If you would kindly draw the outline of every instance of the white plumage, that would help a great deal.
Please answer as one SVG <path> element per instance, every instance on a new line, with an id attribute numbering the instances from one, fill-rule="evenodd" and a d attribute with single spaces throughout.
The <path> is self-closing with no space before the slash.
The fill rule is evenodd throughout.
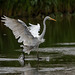
<path id="1" fill-rule="evenodd" d="M 1 18 L 5 20 L 3 20 L 1 21 L 6 23 L 4 25 L 10 28 L 15 36 L 16 40 L 17 38 L 19 43 L 22 42 L 23 42 L 24 45 L 33 45 L 34 44 L 33 41 L 34 41 L 33 38 L 34 38 L 30 32 L 28 30 L 26 26 L 23 22 L 13 19 L 9 18 L 5 16 Z M 23 24 L 24 24 L 24 25 L 23 26 Z"/>
<path id="2" fill-rule="evenodd" d="M 29 24 L 32 25 L 28 27 L 22 20 L 18 19 L 19 20 L 12 19 L 8 17 L 5 16 L 0 18 L 4 19 L 0 21 L 5 22 L 5 24 L 4 25 L 11 29 L 13 33 L 13 35 L 14 33 L 16 40 L 17 38 L 19 43 L 23 42 L 23 45 L 20 47 L 23 47 L 23 50 L 24 52 L 29 54 L 31 49 L 36 46 L 38 46 L 39 42 L 38 43 L 39 40 L 34 37 L 40 36 L 39 35 L 39 33 L 38 32 L 40 28 L 39 24 L 37 25 L 33 25 Z M 37 29 L 37 27 L 38 27 L 38 28 Z"/>
<path id="3" fill-rule="evenodd" d="M 14 33 L 16 40 L 17 38 L 19 43 L 23 42 L 23 45 L 20 46 L 24 48 L 23 49 L 24 52 L 29 54 L 30 52 L 33 48 L 37 48 L 38 47 L 40 43 L 44 42 L 44 39 L 43 38 L 45 34 L 46 28 L 45 21 L 48 19 L 52 20 L 50 19 L 55 20 L 53 19 L 48 16 L 45 17 L 43 22 L 44 26 L 44 27 L 43 31 L 41 35 L 39 35 L 40 27 L 40 25 L 39 24 L 35 25 L 34 25 L 30 23 L 28 24 L 31 26 L 27 26 L 22 20 L 18 19 L 19 20 L 13 19 L 5 16 L 0 18 L 2 18 L 2 20 L 0 21 L 4 22 L 4 25 L 11 29 L 13 33 L 13 35 Z"/>
<path id="4" fill-rule="evenodd" d="M 29 30 L 34 37 L 39 37 L 40 25 L 41 24 L 34 25 L 30 23 L 29 22 L 30 27 L 29 25 Z"/>

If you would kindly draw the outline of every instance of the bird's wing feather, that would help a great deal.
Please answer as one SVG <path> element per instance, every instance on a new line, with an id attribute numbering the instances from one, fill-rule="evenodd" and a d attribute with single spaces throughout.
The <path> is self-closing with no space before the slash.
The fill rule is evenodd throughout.
<path id="1" fill-rule="evenodd" d="M 29 30 L 34 37 L 39 37 L 40 25 L 41 24 L 34 25 L 30 23 L 29 22 L 30 27 L 29 25 Z"/>
<path id="2" fill-rule="evenodd" d="M 22 42 L 23 42 L 24 45 L 32 45 L 33 44 L 33 40 L 34 38 L 32 34 L 31 35 L 31 31 L 30 33 L 25 23 L 22 21 L 18 19 L 19 20 L 12 19 L 8 17 L 5 16 L 1 18 L 4 19 L 0 21 L 5 22 L 5 24 L 4 25 L 10 28 L 15 36 L 16 40 L 17 38 L 19 43 Z M 19 39 L 18 40 L 18 38 L 19 38 Z"/>

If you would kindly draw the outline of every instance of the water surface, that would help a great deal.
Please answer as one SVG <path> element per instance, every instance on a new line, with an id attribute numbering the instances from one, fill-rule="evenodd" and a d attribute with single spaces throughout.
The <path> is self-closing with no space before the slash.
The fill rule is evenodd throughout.
<path id="1" fill-rule="evenodd" d="M 56 16 L 56 20 L 57 20 L 56 22 L 48 21 L 46 22 L 47 26 L 46 34 L 45 35 L 45 39 L 46 39 L 44 43 L 40 45 L 39 50 L 38 48 L 39 53 L 39 57 L 41 58 L 38 62 L 37 55 L 37 51 L 36 49 L 31 52 L 30 55 L 25 54 L 25 60 L 22 60 L 21 58 L 22 54 L 21 53 L 22 49 L 19 47 L 20 45 L 15 38 L 10 29 L 9 29 L 2 24 L 4 23 L 0 23 L 0 75 L 8 75 L 6 74 L 11 75 L 61 75 L 59 74 L 64 75 L 74 75 L 75 73 L 75 24 L 74 26 L 75 22 L 75 17 L 73 16 L 69 17 L 71 16 L 67 16 L 59 17 L 61 16 Z M 20 18 L 25 22 L 26 22 L 27 25 L 30 21 L 30 23 L 37 24 L 37 22 L 41 24 L 41 29 L 40 34 L 42 31 L 42 26 L 43 28 L 42 21 L 43 20 L 37 19 L 28 19 Z"/>

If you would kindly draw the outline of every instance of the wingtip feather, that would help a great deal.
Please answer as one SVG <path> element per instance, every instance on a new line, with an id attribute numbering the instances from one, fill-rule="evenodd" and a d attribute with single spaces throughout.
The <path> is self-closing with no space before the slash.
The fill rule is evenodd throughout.
<path id="1" fill-rule="evenodd" d="M 1 22 L 5 22 L 5 20 L 1 20 Z"/>
<path id="2" fill-rule="evenodd" d="M 7 18 L 4 14 L 2 18 L 1 16 L 1 19 L 6 19 Z"/>
<path id="3" fill-rule="evenodd" d="M 3 17 L 7 18 L 6 17 L 8 16 L 3 15 Z"/>

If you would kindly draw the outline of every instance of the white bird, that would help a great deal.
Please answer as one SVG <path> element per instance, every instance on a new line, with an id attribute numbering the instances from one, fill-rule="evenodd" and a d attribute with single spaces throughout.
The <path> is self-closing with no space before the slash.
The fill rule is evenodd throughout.
<path id="1" fill-rule="evenodd" d="M 23 45 L 20 46 L 23 47 L 23 52 L 28 53 L 29 54 L 32 49 L 37 48 L 40 46 L 38 45 L 44 42 L 44 37 L 46 30 L 46 26 L 45 22 L 48 18 L 48 20 L 52 20 L 56 21 L 57 20 L 50 18 L 52 17 L 47 16 L 44 18 L 43 23 L 44 27 L 42 32 L 40 36 L 39 32 L 40 30 L 40 25 L 39 24 L 35 25 L 33 25 L 29 23 L 30 26 L 27 26 L 22 20 L 18 19 L 17 20 L 15 19 L 10 18 L 6 16 L 2 16 L 4 17 L 0 17 L 3 19 L 0 21 L 4 22 L 4 25 L 11 29 L 13 33 L 13 35 L 14 33 L 16 40 L 17 38 L 19 43 L 23 42 Z"/>

